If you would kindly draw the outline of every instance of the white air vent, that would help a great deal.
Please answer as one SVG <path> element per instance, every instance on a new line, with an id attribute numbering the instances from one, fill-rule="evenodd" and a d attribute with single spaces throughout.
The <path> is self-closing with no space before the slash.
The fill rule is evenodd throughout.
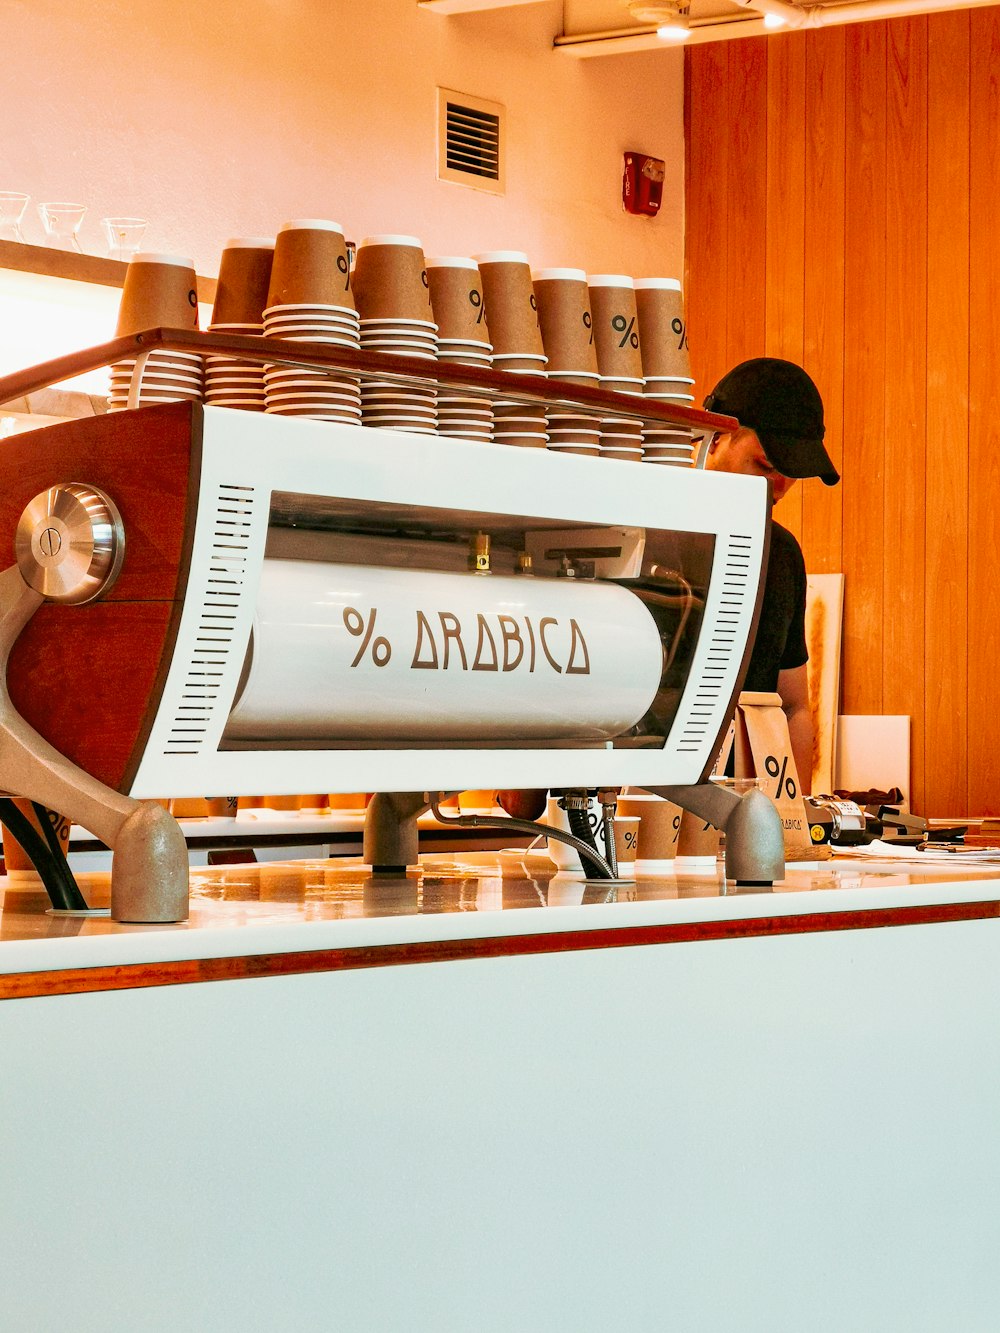
<path id="1" fill-rule="evenodd" d="M 164 747 L 165 756 L 192 756 L 200 753 L 206 736 L 214 721 L 217 706 L 226 701 L 219 695 L 223 678 L 231 665 L 229 660 L 241 597 L 245 583 L 255 495 L 252 486 L 219 484 L 210 561 L 191 655 L 176 714 Z"/>
<path id="2" fill-rule="evenodd" d="M 500 194 L 504 192 L 504 153 L 505 109 L 501 104 L 490 102 L 450 90 L 438 88 L 438 179 Z"/>
<path id="3" fill-rule="evenodd" d="M 723 553 L 724 560 L 719 612 L 714 624 L 700 681 L 686 713 L 677 745 L 678 753 L 694 754 L 718 731 L 722 720 L 722 709 L 728 704 L 730 692 L 725 683 L 730 679 L 735 650 L 743 644 L 737 633 L 748 596 L 753 542 L 749 535 L 729 534 Z"/>

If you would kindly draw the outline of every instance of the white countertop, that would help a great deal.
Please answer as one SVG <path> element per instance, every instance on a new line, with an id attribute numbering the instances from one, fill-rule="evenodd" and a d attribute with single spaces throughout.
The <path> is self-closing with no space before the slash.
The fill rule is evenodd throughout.
<path id="1" fill-rule="evenodd" d="M 865 861 L 843 858 L 791 866 L 773 890 L 738 891 L 716 872 L 650 875 L 615 887 L 554 874 L 544 854 L 528 854 L 527 871 L 503 863 L 496 852 L 423 856 L 420 870 L 399 878 L 374 878 L 358 859 L 296 861 L 192 869 L 190 920 L 175 925 L 122 925 L 103 915 L 82 916 L 51 913 L 41 889 L 0 880 L 5 899 L 0 917 L 0 974 L 416 943 L 608 930 L 700 922 L 733 921 L 985 901 L 1000 898 L 1000 874 L 990 867 Z M 109 875 L 79 875 L 82 892 L 94 908 L 108 905 Z"/>

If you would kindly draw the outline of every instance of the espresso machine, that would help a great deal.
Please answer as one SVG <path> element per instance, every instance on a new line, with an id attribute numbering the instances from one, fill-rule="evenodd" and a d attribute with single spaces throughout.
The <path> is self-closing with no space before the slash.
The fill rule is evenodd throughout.
<path id="1" fill-rule="evenodd" d="M 0 495 L 0 639 L 7 673 L 0 725 L 0 788 L 58 810 L 113 847 L 112 916 L 121 921 L 183 920 L 187 910 L 187 848 L 175 822 L 155 797 L 313 790 L 395 793 L 366 834 L 366 860 L 405 863 L 415 847 L 402 832 L 434 794 L 476 788 L 640 788 L 669 797 L 722 826 L 747 878 L 765 881 L 782 874 L 781 830 L 770 802 L 741 801 L 705 782 L 733 713 L 759 608 L 771 517 L 765 481 L 692 469 L 648 466 L 179 403 L 61 423 L 4 441 Z"/>

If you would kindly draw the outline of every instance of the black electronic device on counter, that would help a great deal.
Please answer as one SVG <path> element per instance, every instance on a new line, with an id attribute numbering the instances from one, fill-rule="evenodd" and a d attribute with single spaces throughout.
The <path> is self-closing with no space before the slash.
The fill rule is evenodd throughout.
<path id="1" fill-rule="evenodd" d="M 823 795 L 805 798 L 811 841 L 817 845 L 828 844 L 841 847 L 866 845 L 878 839 L 898 845 L 919 847 L 932 838 L 936 843 L 961 843 L 967 830 L 966 826 L 933 827 L 921 817 L 888 805 L 868 805 L 863 807 L 854 801 Z"/>

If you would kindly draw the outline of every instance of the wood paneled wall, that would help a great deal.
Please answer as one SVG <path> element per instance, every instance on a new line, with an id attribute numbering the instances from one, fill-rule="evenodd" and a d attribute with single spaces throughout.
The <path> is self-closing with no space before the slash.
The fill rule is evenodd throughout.
<path id="1" fill-rule="evenodd" d="M 1000 7 L 693 47 L 686 58 L 686 293 L 690 342 L 699 399 L 732 364 L 755 355 L 778 355 L 801 362 L 817 382 L 825 402 L 828 447 L 844 478 L 835 489 L 813 480 L 798 485 L 775 513 L 800 538 L 810 572 L 843 572 L 846 577 L 842 711 L 854 714 L 908 714 L 912 720 L 912 805 L 923 814 L 951 817 L 1000 813 L 1000 136 Z"/>

